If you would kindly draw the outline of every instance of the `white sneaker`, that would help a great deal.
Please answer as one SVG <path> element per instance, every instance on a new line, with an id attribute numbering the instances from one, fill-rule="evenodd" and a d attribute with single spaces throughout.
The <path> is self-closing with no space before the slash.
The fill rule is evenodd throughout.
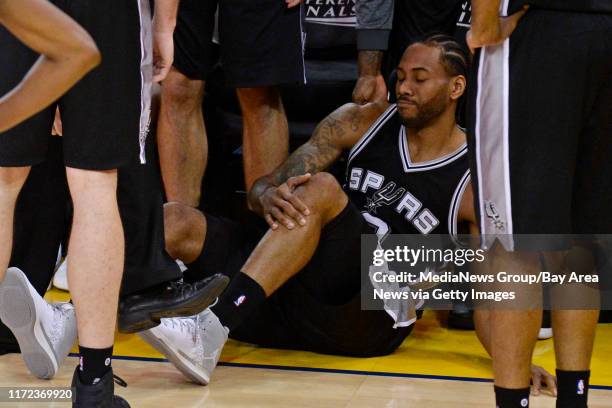
<path id="1" fill-rule="evenodd" d="M 67 259 L 65 257 L 57 269 L 54 275 L 53 281 L 53 286 L 58 289 L 66 291 L 69 291 L 67 273 Z"/>
<path id="2" fill-rule="evenodd" d="M 209 308 L 198 315 L 184 318 L 162 318 L 160 326 L 138 333 L 140 337 L 162 354 L 184 375 L 192 381 L 204 385 L 209 383 L 211 375 L 217 364 L 224 346 L 228 338 L 229 330 L 222 325 L 217 317 Z"/>
<path id="3" fill-rule="evenodd" d="M 59 366 L 68 354 L 77 337 L 76 317 L 73 305 L 69 303 L 58 303 L 50 304 L 41 297 L 32 286 L 23 272 L 17 268 L 9 268 L 4 279 L 0 284 L 0 318 L 12 332 L 18 341 L 24 361 L 32 374 L 41 379 L 50 379 L 57 373 Z"/>

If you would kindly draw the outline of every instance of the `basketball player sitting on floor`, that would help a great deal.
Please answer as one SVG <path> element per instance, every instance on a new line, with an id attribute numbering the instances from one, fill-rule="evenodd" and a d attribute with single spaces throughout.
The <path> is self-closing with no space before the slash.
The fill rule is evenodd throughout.
<path id="1" fill-rule="evenodd" d="M 260 216 L 242 223 L 209 215 L 179 203 L 168 203 L 179 216 L 166 220 L 166 241 L 169 254 L 187 263 L 192 279 L 219 272 L 232 276 L 231 284 L 214 306 L 194 317 L 163 319 L 160 326 L 140 333 L 141 337 L 163 354 L 189 379 L 202 384 L 208 383 L 228 337 L 262 346 L 361 357 L 385 355 L 394 351 L 409 334 L 416 317 L 408 314 L 393 317 L 384 310 L 361 310 L 360 234 L 386 233 L 407 234 L 456 234 L 458 226 L 476 232 L 467 156 L 466 136 L 456 123 L 457 103 L 465 91 L 469 54 L 452 37 L 434 35 L 407 48 L 398 68 L 397 105 L 383 100 L 364 105 L 348 104 L 339 108 L 320 123 L 310 140 L 298 149 L 274 172 L 256 182 L 249 196 L 249 206 Z M 324 172 L 349 148 L 346 183 L 344 189 L 332 175 Z M 544 372 L 535 367 L 534 376 Z"/>

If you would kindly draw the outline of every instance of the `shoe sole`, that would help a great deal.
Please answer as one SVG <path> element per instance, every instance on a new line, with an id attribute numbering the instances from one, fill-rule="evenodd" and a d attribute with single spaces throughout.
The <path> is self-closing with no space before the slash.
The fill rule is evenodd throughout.
<path id="1" fill-rule="evenodd" d="M 26 365 L 32 374 L 40 379 L 50 379 L 57 373 L 58 367 L 57 358 L 39 321 L 35 303 L 24 275 L 20 273 L 15 273 L 8 270 L 0 289 L 0 319 L 12 332 L 16 338 Z"/>
<path id="2" fill-rule="evenodd" d="M 163 355 L 186 377 L 193 382 L 202 385 L 208 385 L 210 377 L 199 373 L 196 367 L 186 358 L 181 356 L 179 352 L 175 352 L 164 340 L 150 331 L 145 331 L 138 334 L 142 339 Z"/>
<path id="3" fill-rule="evenodd" d="M 185 301 L 170 309 L 166 310 L 146 311 L 119 316 L 119 331 L 123 333 L 135 333 L 153 328 L 159 325 L 161 318 L 184 317 L 192 316 L 201 312 L 211 305 L 225 289 L 229 283 L 229 279 L 226 275 L 217 274 L 212 277 L 200 295 L 191 299 Z"/>

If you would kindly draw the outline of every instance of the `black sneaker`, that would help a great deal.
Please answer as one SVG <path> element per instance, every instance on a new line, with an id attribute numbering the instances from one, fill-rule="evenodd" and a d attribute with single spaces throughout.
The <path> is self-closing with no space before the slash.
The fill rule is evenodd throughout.
<path id="1" fill-rule="evenodd" d="M 126 400 L 118 396 L 114 395 L 114 386 L 115 380 L 120 385 L 124 387 L 128 385 L 123 380 L 113 375 L 112 368 L 107 374 L 103 376 L 99 382 L 94 385 L 86 385 L 80 382 L 80 378 L 78 373 L 79 367 L 77 366 L 73 375 L 72 385 L 73 393 L 73 398 L 72 408 L 131 408 Z"/>
<path id="2" fill-rule="evenodd" d="M 191 284 L 181 281 L 171 282 L 165 287 L 125 297 L 120 300 L 118 321 L 119 331 L 123 333 L 133 333 L 149 329 L 158 326 L 161 318 L 184 317 L 196 315 L 209 307 L 223 291 L 230 281 L 227 276 L 220 274 L 215 275 Z"/>
<path id="3" fill-rule="evenodd" d="M 448 327 L 450 328 L 462 330 L 475 330 L 475 326 L 473 318 L 473 312 L 463 303 L 453 303 L 453 310 L 450 311 L 448 317 Z"/>

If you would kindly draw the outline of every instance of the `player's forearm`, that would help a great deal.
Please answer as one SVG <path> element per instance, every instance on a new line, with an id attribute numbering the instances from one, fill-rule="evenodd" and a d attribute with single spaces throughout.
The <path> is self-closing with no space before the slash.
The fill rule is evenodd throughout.
<path id="1" fill-rule="evenodd" d="M 179 0 L 156 0 L 153 20 L 154 30 L 158 32 L 173 32 L 176 26 L 176 22 L 178 9 Z"/>
<path id="2" fill-rule="evenodd" d="M 358 54 L 358 72 L 360 77 L 369 76 L 376 76 L 381 75 L 381 68 L 383 55 L 383 51 L 373 50 L 361 50 Z"/>
<path id="3" fill-rule="evenodd" d="M 248 195 L 248 203 L 250 209 L 259 214 L 261 213 L 260 197 L 264 194 L 266 190 L 272 187 L 278 187 L 292 177 L 303 175 L 308 173 L 313 174 L 323 171 L 329 167 L 341 154 L 341 150 L 332 146 L 321 145 L 316 139 L 308 142 L 299 148 L 280 166 L 272 173 L 259 179 L 255 182 Z"/>
<path id="4" fill-rule="evenodd" d="M 471 31 L 473 36 L 484 42 L 488 42 L 488 40 L 498 38 L 500 35 L 499 14 L 500 0 L 472 0 L 472 10 Z"/>
<path id="5" fill-rule="evenodd" d="M 61 11 L 45 0 L 24 0 L 18 2 L 0 1 L 0 21 L 7 29 L 27 46 L 42 55 L 23 80 L 10 92 L 0 99 L 0 131 L 4 131 L 43 109 L 57 99 L 100 62 L 100 55 L 95 44 L 87 32 Z"/>
<path id="6" fill-rule="evenodd" d="M 56 62 L 42 56 L 18 86 L 0 99 L 0 132 L 5 131 L 47 107 L 56 100 L 70 88 L 90 69 L 95 66 L 94 62 L 84 63 L 78 59 Z"/>

